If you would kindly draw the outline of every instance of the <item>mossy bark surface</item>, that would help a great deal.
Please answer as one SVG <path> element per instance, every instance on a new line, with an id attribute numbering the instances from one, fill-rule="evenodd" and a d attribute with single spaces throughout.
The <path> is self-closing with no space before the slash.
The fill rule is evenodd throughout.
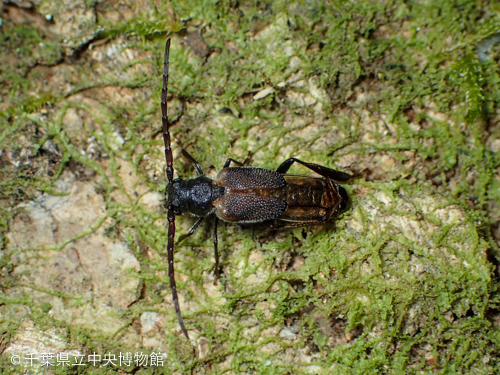
<path id="1" fill-rule="evenodd" d="M 490 374 L 500 372 L 500 330 L 498 270 L 500 234 L 500 135 L 498 105 L 500 78 L 498 73 L 500 22 L 497 8 L 487 2 L 317 1 L 269 2 L 129 1 L 14 1 L 0 5 L 0 81 L 0 328 L 0 365 L 4 373 L 229 374 Z M 289 156 L 351 173 L 356 177 L 344 185 L 352 201 L 333 225 L 276 231 L 257 226 L 219 225 L 222 277 L 214 284 L 211 220 L 207 220 L 194 235 L 175 247 L 175 262 L 180 302 L 191 343 L 183 337 L 171 301 L 166 260 L 165 162 L 161 132 L 160 96 L 165 38 L 172 37 L 168 102 L 176 177 L 195 177 L 195 168 L 181 156 L 180 147 L 187 149 L 213 179 L 227 157 L 273 170 Z M 163 364 L 119 363 L 119 354 L 162 355 Z M 51 352 L 54 366 L 30 365 L 26 357 Z M 177 218 L 177 236 L 188 231 L 195 219 L 186 215 Z M 57 366 L 63 355 L 85 358 L 85 366 Z M 307 169 L 294 165 L 290 174 L 311 174 Z M 103 358 L 94 366 L 87 360 L 94 352 Z M 118 358 L 104 367 L 106 355 Z"/>

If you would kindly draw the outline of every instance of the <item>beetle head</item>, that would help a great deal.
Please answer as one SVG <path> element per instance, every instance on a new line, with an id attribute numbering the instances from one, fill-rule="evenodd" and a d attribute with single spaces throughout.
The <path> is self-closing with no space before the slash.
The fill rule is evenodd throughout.
<path id="1" fill-rule="evenodd" d="M 180 215 L 188 210 L 187 197 L 188 190 L 186 181 L 179 178 L 169 183 L 167 187 L 167 200 L 168 208 L 173 210 L 175 215 Z"/>

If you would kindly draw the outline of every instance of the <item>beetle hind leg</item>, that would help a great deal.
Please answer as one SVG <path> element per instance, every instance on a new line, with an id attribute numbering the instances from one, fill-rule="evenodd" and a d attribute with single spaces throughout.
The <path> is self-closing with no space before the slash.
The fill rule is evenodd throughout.
<path id="1" fill-rule="evenodd" d="M 343 182 L 349 180 L 352 176 L 349 174 L 329 168 L 316 164 L 302 161 L 296 158 L 289 158 L 282 163 L 276 170 L 277 172 L 282 174 L 286 174 L 292 165 L 296 162 L 302 165 L 324 177 L 337 181 Z"/>

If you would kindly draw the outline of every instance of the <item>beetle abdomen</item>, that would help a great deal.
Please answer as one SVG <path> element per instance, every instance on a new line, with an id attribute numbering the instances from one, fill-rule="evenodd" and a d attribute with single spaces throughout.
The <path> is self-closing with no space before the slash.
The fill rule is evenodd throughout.
<path id="1" fill-rule="evenodd" d="M 338 188 L 338 184 L 328 179 L 305 176 L 285 175 L 286 184 L 284 196 L 287 207 L 286 211 L 276 219 L 287 221 L 314 223 L 318 223 L 331 221 L 341 209 L 343 198 L 339 193 Z"/>

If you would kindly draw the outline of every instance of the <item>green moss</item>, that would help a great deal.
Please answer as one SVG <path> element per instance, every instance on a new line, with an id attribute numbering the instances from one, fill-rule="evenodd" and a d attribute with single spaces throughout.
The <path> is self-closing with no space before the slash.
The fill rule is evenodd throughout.
<path id="1" fill-rule="evenodd" d="M 109 38 L 113 38 L 124 35 L 128 36 L 145 37 L 153 37 L 156 35 L 162 35 L 168 32 L 180 31 L 181 27 L 179 23 L 165 21 L 164 19 L 148 20 L 137 18 L 138 19 L 127 20 L 117 24 L 101 25 L 96 37 L 99 39 Z"/>
<path id="2" fill-rule="evenodd" d="M 452 82 L 457 85 L 462 86 L 465 93 L 465 101 L 467 105 L 467 112 L 465 117 L 468 123 L 473 124 L 477 121 L 482 119 L 485 114 L 485 96 L 483 91 L 484 79 L 482 68 L 479 61 L 476 57 L 469 55 L 459 62 L 458 62 L 454 72 L 455 78 Z"/>

